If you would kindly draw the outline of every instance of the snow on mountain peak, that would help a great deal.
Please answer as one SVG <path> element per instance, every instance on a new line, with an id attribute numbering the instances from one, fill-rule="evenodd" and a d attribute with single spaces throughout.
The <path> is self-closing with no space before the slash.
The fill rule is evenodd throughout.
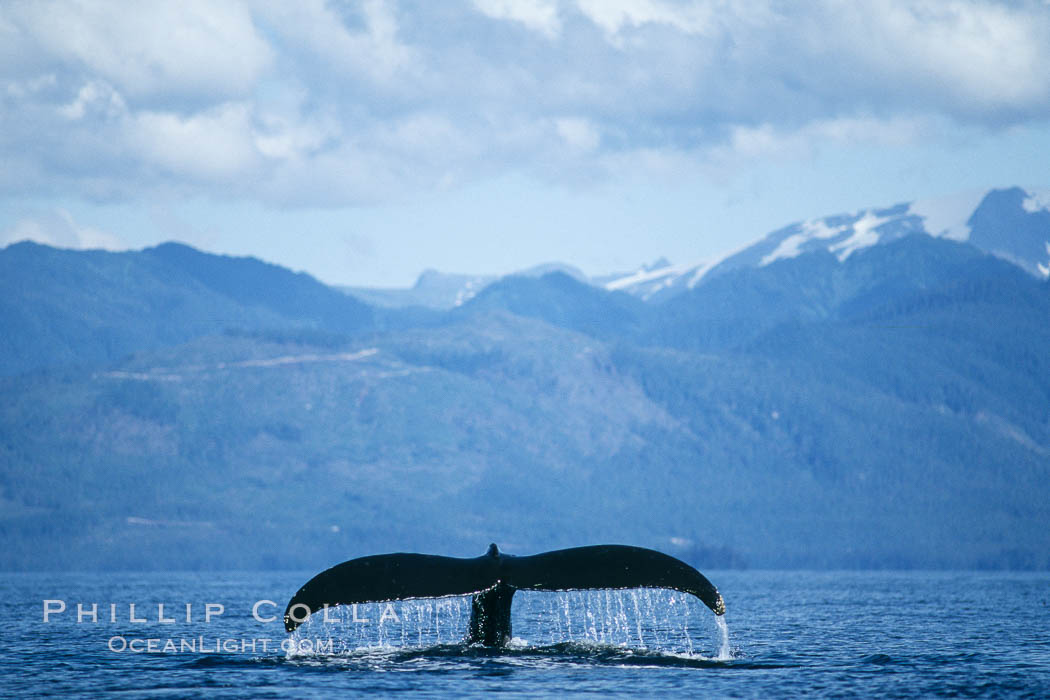
<path id="1" fill-rule="evenodd" d="M 802 245 L 813 240 L 826 239 L 838 236 L 842 231 L 841 227 L 833 228 L 829 227 L 824 219 L 807 220 L 801 224 L 801 232 L 793 234 L 782 240 L 774 251 L 764 256 L 760 261 L 759 266 L 764 266 L 777 260 L 796 257 L 803 252 Z"/>
<path id="2" fill-rule="evenodd" d="M 830 252 L 842 261 L 859 250 L 914 234 L 924 234 L 970 244 L 1010 262 L 1041 278 L 1050 278 L 1050 190 L 1009 188 L 965 192 L 950 196 L 926 199 L 882 209 L 877 208 L 807 220 L 784 227 L 738 249 L 689 265 L 673 265 L 654 270 L 644 268 L 632 274 L 601 282 L 606 289 L 626 291 L 647 300 L 660 299 L 693 287 L 709 275 L 743 267 L 759 267 L 819 250 Z"/>
<path id="3" fill-rule="evenodd" d="M 667 265 L 653 269 L 648 266 L 644 266 L 635 272 L 607 282 L 603 286 L 610 291 L 633 289 L 643 284 L 648 288 L 657 289 L 665 285 L 668 281 L 676 278 L 691 268 L 692 266 L 675 265 L 667 264 Z M 641 298 L 647 298 L 646 293 L 640 293 Z"/>
<path id="4" fill-rule="evenodd" d="M 1033 214 L 1042 211 L 1050 211 L 1050 190 L 1039 190 L 1035 191 L 1027 191 L 1027 197 L 1022 201 L 1022 206 L 1025 211 Z"/>
<path id="5" fill-rule="evenodd" d="M 924 228 L 929 235 L 962 242 L 968 240 L 970 235 L 969 218 L 988 194 L 988 190 L 971 190 L 953 195 L 915 201 L 910 206 L 910 211 L 922 219 Z"/>
<path id="6" fill-rule="evenodd" d="M 829 246 L 829 250 L 837 254 L 838 260 L 843 261 L 856 251 L 877 244 L 880 240 L 880 235 L 876 231 L 877 227 L 888 221 L 890 217 L 878 217 L 870 210 L 863 213 L 862 217 L 852 224 L 852 234 L 844 240 Z"/>

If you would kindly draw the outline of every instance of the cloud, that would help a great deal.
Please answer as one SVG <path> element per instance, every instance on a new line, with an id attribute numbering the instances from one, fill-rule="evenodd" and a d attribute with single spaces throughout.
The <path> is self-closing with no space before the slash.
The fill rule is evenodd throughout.
<path id="1" fill-rule="evenodd" d="M 578 10 L 590 20 L 602 28 L 615 43 L 621 44 L 616 38 L 625 27 L 636 28 L 649 24 L 660 24 L 667 25 L 682 33 L 703 35 L 712 31 L 717 20 L 716 13 L 721 13 L 733 8 L 723 3 L 702 2 L 677 5 L 656 0 L 578 0 Z"/>
<path id="2" fill-rule="evenodd" d="M 282 205 L 341 205 L 397 199 L 414 190 L 446 187 L 511 171 L 569 182 L 614 176 L 620 167 L 707 171 L 770 158 L 805 158 L 817 148 L 856 144 L 906 144 L 943 138 L 954 129 L 1002 129 L 1044 121 L 1050 105 L 1050 7 L 1042 2 L 975 0 L 875 0 L 863 3 L 816 0 L 810 3 L 644 0 L 473 0 L 469 3 L 323 2 L 154 2 L 129 10 L 125 3 L 43 0 L 0 4 L 0 196 L 64 195 L 120 200 L 158 191 L 254 199 Z"/>
<path id="3" fill-rule="evenodd" d="M 7 51 L 20 52 L 24 58 L 14 64 L 20 70 L 47 68 L 81 74 L 110 83 L 124 93 L 137 99 L 169 101 L 172 97 L 203 96 L 223 98 L 248 94 L 273 58 L 269 45 L 257 32 L 249 9 L 238 1 L 218 3 L 201 0 L 162 0 L 130 6 L 118 0 L 45 0 L 22 2 L 5 3 L 1 22 L 12 42 Z"/>
<path id="4" fill-rule="evenodd" d="M 122 97 L 107 82 L 91 80 L 83 85 L 72 102 L 58 109 L 60 115 L 72 121 L 83 119 L 90 112 L 99 112 L 106 118 L 116 117 L 126 112 L 126 106 Z"/>
<path id="5" fill-rule="evenodd" d="M 854 102 L 867 92 L 869 104 L 878 98 L 898 109 L 914 105 L 963 119 L 994 123 L 1033 116 L 1046 108 L 1050 95 L 1050 82 L 1045 78 L 1050 54 L 1050 12 L 1031 3 L 1002 3 L 959 0 L 915 1 L 878 0 L 865 3 L 818 3 L 811 12 L 791 24 L 797 39 L 778 46 L 798 54 L 796 72 L 808 71 L 813 77 L 807 87 L 813 91 L 817 80 L 825 81 L 826 90 L 840 92 Z"/>
<path id="6" fill-rule="evenodd" d="M 815 120 L 799 128 L 786 129 L 767 122 L 756 126 L 737 126 L 730 129 L 728 139 L 708 149 L 707 160 L 720 167 L 733 167 L 745 161 L 792 158 L 810 158 L 818 148 L 851 144 L 897 147 L 914 143 L 943 126 L 942 121 L 925 118 L 900 117 L 891 119 L 880 119 L 867 117 Z"/>
<path id="7" fill-rule="evenodd" d="M 593 125 L 585 118 L 560 118 L 555 121 L 557 131 L 559 135 L 570 149 L 580 152 L 587 152 L 595 150 L 600 145 L 600 135 Z"/>
<path id="8" fill-rule="evenodd" d="M 476 9 L 491 18 L 501 20 L 509 20 L 520 23 L 525 27 L 542 35 L 549 39 L 556 39 L 561 34 L 561 20 L 559 11 L 556 3 L 549 0 L 472 0 Z"/>
<path id="9" fill-rule="evenodd" d="M 245 175 L 259 167 L 260 154 L 253 139 L 252 117 L 250 107 L 241 103 L 226 103 L 207 111 L 186 117 L 164 112 L 143 111 L 130 116 L 125 131 L 127 142 L 141 162 L 163 169 L 171 174 L 203 181 L 214 179 L 227 179 Z"/>
<path id="10" fill-rule="evenodd" d="M 115 251 L 123 250 L 128 247 L 120 238 L 107 232 L 77 224 L 70 213 L 64 209 L 59 208 L 49 212 L 21 218 L 10 228 L 0 233 L 0 247 L 22 241 L 31 241 L 56 247 L 79 249 L 101 249 Z"/>
<path id="11" fill-rule="evenodd" d="M 276 0 L 256 5 L 260 18 L 283 44 L 284 52 L 294 59 L 298 53 L 313 59 L 303 64 L 302 68 L 321 71 L 325 79 L 336 78 L 337 84 L 344 84 L 349 80 L 364 79 L 381 86 L 395 82 L 404 72 L 414 70 L 419 60 L 416 50 L 400 41 L 397 15 L 393 6 L 380 0 L 368 0 L 355 6 L 356 11 L 347 9 L 342 11 L 339 5 L 318 0 L 307 0 L 291 3 Z"/>

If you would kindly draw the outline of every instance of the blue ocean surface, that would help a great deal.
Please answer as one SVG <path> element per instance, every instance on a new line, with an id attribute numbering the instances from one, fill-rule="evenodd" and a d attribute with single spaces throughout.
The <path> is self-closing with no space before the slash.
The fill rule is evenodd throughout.
<path id="1" fill-rule="evenodd" d="M 698 600 L 668 591 L 607 591 L 516 594 L 514 608 L 514 642 L 506 649 L 497 650 L 461 644 L 469 613 L 469 597 L 332 608 L 326 621 L 317 613 L 293 635 L 285 634 L 280 617 L 289 598 L 314 572 L 1 574 L 0 585 L 3 620 L 0 695 L 8 697 L 257 698 L 414 694 L 430 697 L 482 697 L 494 692 L 531 697 L 565 695 L 755 697 L 813 695 L 863 697 L 1050 697 L 1050 573 L 705 571 L 726 599 L 725 630 Z"/>

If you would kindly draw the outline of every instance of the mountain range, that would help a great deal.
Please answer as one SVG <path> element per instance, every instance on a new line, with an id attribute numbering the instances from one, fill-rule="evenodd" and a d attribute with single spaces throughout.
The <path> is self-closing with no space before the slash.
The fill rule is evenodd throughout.
<path id="1" fill-rule="evenodd" d="M 212 255 L 175 243 L 135 252 L 69 251 L 23 242 L 0 250 L 1 395 L 0 420 L 0 567 L 8 569 L 321 567 L 356 555 L 399 549 L 473 555 L 491 540 L 510 552 L 611 541 L 657 547 L 702 566 L 1050 568 L 1050 283 L 1046 282 L 1050 217 L 1045 199 L 1017 188 L 988 192 L 964 215 L 912 204 L 793 224 L 718 262 L 595 281 L 565 268 L 485 281 L 449 304 L 451 284 L 428 303 L 346 292 L 259 260 Z"/>
<path id="2" fill-rule="evenodd" d="M 549 264 L 522 271 L 519 276 L 534 276 L 559 269 L 578 279 L 611 291 L 623 291 L 648 301 L 661 301 L 696 286 L 705 278 L 743 267 L 760 267 L 805 253 L 826 250 L 842 260 L 856 251 L 913 234 L 922 234 L 971 244 L 981 250 L 1011 262 L 1040 279 L 1050 278 L 1050 190 L 1013 188 L 971 192 L 795 222 L 741 248 L 707 259 L 676 265 L 662 258 L 629 272 L 606 274 L 588 278 L 577 269 L 561 264 Z M 480 275 L 449 275 L 428 269 L 410 289 L 381 289 L 344 288 L 349 294 L 386 307 L 416 305 L 445 309 L 460 305 L 500 277 Z"/>

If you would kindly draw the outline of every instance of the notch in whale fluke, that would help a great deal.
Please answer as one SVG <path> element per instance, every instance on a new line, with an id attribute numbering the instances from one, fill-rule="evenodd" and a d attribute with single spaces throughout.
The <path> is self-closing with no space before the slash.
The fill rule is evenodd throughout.
<path id="1" fill-rule="evenodd" d="M 339 564 L 313 577 L 289 601 L 284 617 L 286 630 L 291 633 L 312 613 L 329 606 L 419 598 L 474 594 L 467 641 L 499 646 L 510 640 L 510 608 L 513 595 L 516 590 L 549 591 L 596 589 L 667 588 L 694 595 L 717 615 L 725 614 L 724 601 L 714 585 L 696 569 L 673 557 L 654 550 L 624 545 L 598 545 L 558 550 L 529 556 L 505 555 L 492 543 L 485 555 L 475 558 L 459 558 L 420 554 L 398 553 L 363 557 Z"/>

